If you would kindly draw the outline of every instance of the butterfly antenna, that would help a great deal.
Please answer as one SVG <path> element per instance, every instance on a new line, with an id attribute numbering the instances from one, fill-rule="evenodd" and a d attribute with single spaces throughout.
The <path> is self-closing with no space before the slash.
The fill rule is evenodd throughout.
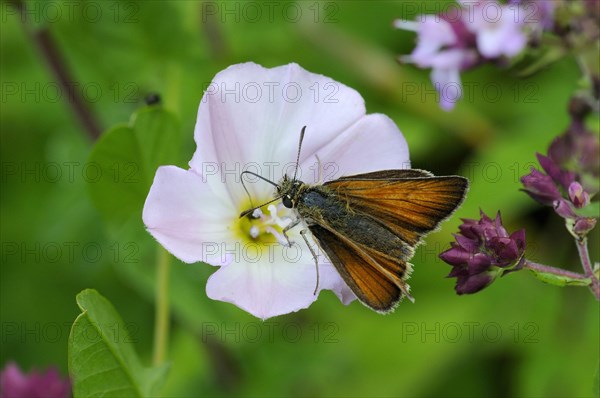
<path id="1" fill-rule="evenodd" d="M 269 200 L 269 201 L 259 205 L 251 208 L 240 213 L 240 218 L 244 217 L 253 212 L 255 211 L 253 210 L 259 209 L 264 206 L 269 205 L 274 202 L 279 200 L 279 199 L 283 198 L 283 195 L 282 195 L 280 196 L 279 196 L 274 199 Z"/>
<path id="2" fill-rule="evenodd" d="M 239 218 L 241 218 L 253 212 L 257 209 L 259 209 L 264 206 L 272 203 L 276 201 L 281 199 L 283 196 L 283 195 L 275 198 L 258 206 L 256 206 L 244 211 L 240 214 Z"/>
<path id="3" fill-rule="evenodd" d="M 302 143 L 304 138 L 306 126 L 304 126 L 301 131 L 298 150 L 297 156 L 296 167 L 293 179 L 294 182 L 296 179 L 297 174 L 299 166 L 299 162 L 301 151 Z"/>
<path id="4" fill-rule="evenodd" d="M 253 206 L 252 198 L 244 182 L 243 175 L 248 174 L 252 175 L 276 187 L 280 187 L 275 183 L 265 178 L 260 175 L 250 171 L 244 171 L 240 174 L 240 178 L 242 185 L 250 200 L 251 208 L 245 211 L 240 214 L 240 218 L 241 218 L 252 212 L 257 209 L 262 207 L 275 201 L 281 199 L 282 195 L 272 200 L 262 204 L 258 206 Z"/>

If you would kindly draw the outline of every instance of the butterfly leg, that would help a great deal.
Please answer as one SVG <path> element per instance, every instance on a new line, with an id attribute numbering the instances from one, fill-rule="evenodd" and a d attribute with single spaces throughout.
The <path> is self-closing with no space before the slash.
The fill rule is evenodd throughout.
<path id="1" fill-rule="evenodd" d="M 315 263 L 317 277 L 315 289 L 313 293 L 315 296 L 318 290 L 319 282 L 318 256 L 312 247 L 305 234 L 309 231 L 306 229 L 300 230 L 300 234 L 303 238 L 314 259 Z M 288 231 L 296 226 L 301 222 L 301 218 L 297 218 L 297 219 L 293 221 L 281 231 L 288 243 L 288 247 L 292 247 L 292 243 L 289 239 L 287 232 Z"/>
<path id="2" fill-rule="evenodd" d="M 291 240 L 290 242 L 289 238 L 286 232 L 298 225 L 301 221 L 301 219 L 300 218 L 296 218 L 298 219 L 294 220 L 287 226 L 282 230 L 282 233 L 286 240 L 288 244 L 288 248 L 292 246 Z"/>
<path id="3" fill-rule="evenodd" d="M 320 185 L 322 185 L 324 181 L 323 180 L 323 168 L 320 159 L 317 154 L 315 154 L 316 160 L 317 158 L 318 176 L 318 180 L 317 184 Z"/>
<path id="4" fill-rule="evenodd" d="M 316 272 L 317 277 L 316 282 L 315 291 L 314 289 L 313 295 L 316 295 L 318 289 L 319 283 L 319 277 L 318 260 L 318 256 L 317 254 L 312 247 L 306 236 L 306 234 L 308 230 L 304 229 L 304 230 L 300 231 L 300 233 L 304 240 L 312 255 L 315 262 Z"/>

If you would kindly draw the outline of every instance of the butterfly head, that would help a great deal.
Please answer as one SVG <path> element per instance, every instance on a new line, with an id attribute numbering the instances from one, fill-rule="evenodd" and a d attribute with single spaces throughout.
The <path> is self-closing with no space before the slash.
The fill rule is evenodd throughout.
<path id="1" fill-rule="evenodd" d="M 286 174 L 277 187 L 276 195 L 281 198 L 284 206 L 291 209 L 296 207 L 300 196 L 305 189 L 306 186 L 303 182 L 296 179 L 290 179 Z"/>

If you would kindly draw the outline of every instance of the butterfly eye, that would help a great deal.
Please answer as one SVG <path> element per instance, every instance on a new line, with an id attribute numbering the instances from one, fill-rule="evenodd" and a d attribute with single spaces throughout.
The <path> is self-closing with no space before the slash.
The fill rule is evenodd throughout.
<path id="1" fill-rule="evenodd" d="M 287 195 L 283 197 L 282 200 L 283 205 L 287 208 L 293 208 L 293 202 L 290 196 L 288 195 Z"/>

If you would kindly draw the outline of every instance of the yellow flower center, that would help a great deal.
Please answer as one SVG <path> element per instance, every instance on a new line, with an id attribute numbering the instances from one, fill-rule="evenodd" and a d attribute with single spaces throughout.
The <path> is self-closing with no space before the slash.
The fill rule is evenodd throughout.
<path id="1" fill-rule="evenodd" d="M 255 210 L 251 213 L 237 220 L 236 225 L 237 233 L 243 243 L 260 244 L 268 245 L 275 243 L 279 243 L 283 245 L 288 245 L 288 242 L 283 233 L 284 228 L 292 222 L 294 214 L 281 203 L 273 203 L 269 205 Z M 242 210 L 252 207 L 250 205 Z"/>

